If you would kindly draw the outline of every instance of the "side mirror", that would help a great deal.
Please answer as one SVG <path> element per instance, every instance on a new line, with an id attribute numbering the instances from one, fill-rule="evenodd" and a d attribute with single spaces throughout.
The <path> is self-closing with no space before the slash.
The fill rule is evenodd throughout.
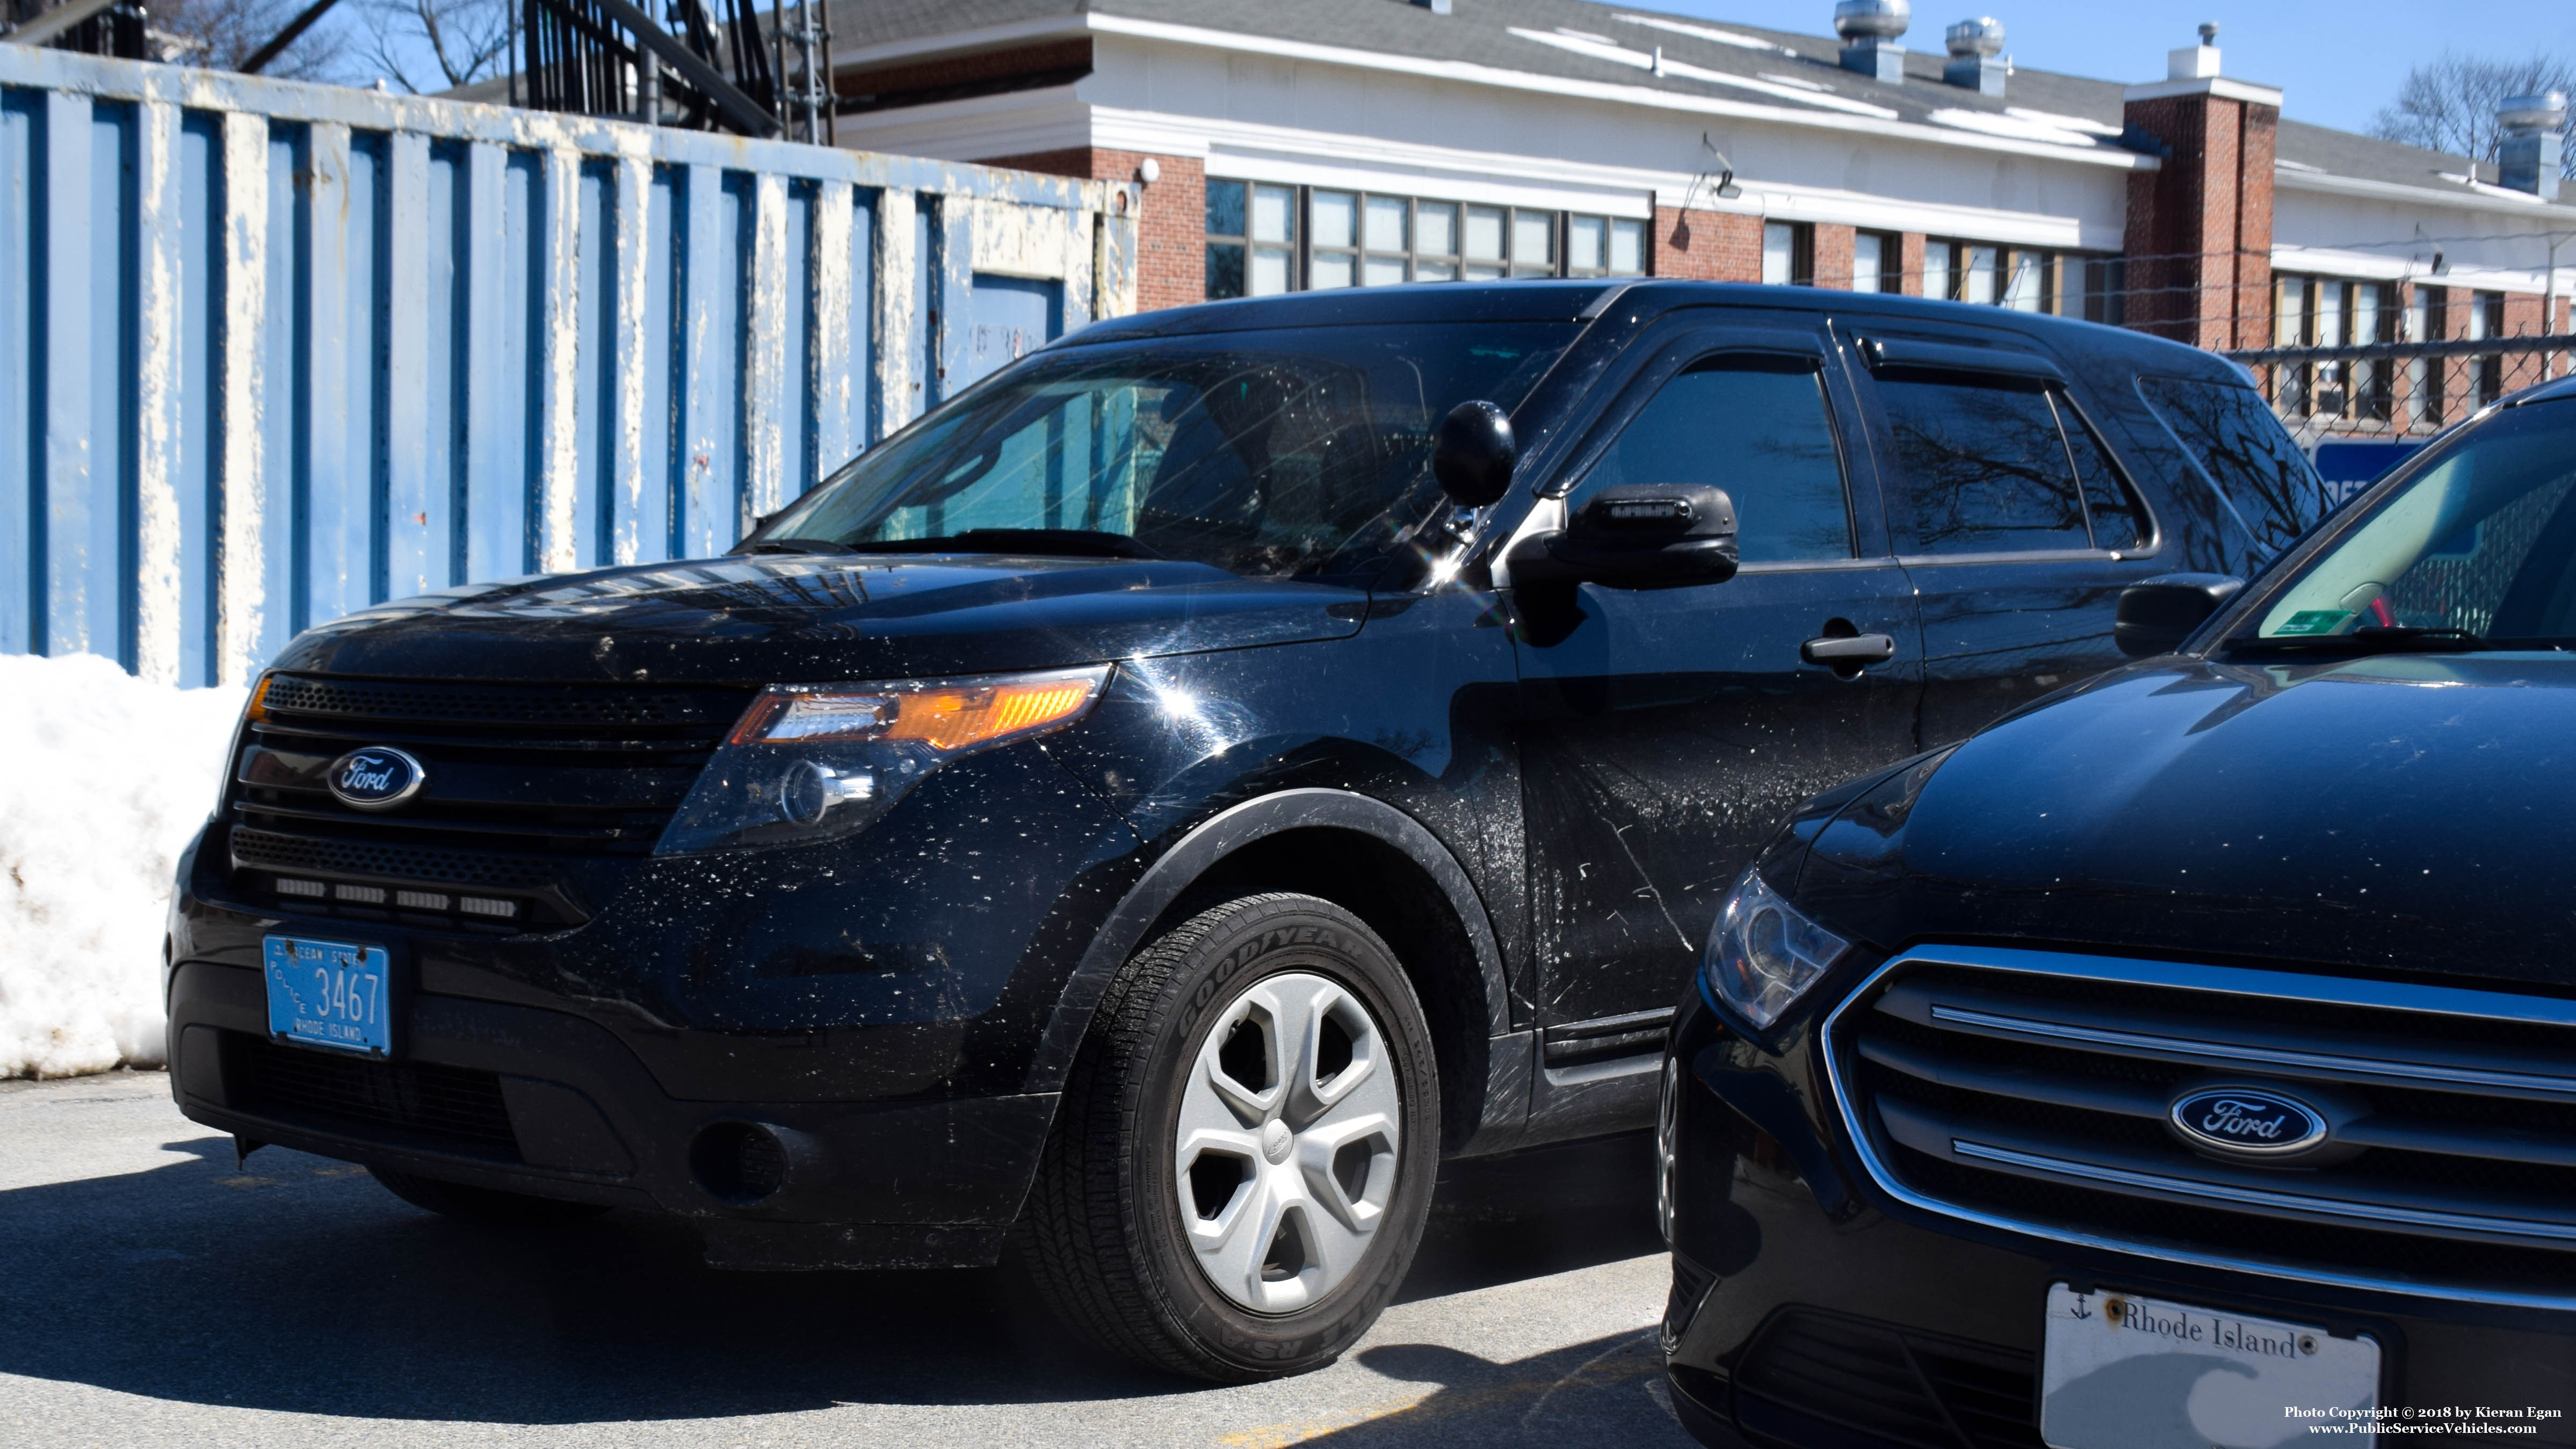
<path id="1" fill-rule="evenodd" d="M 1494 403 L 1479 400 L 1460 403 L 1443 418 L 1436 430 L 1432 460 L 1433 473 L 1448 498 L 1460 508 L 1481 508 L 1500 500 L 1509 489 L 1517 457 L 1516 439 L 1508 415 Z"/>
<path id="2" fill-rule="evenodd" d="M 2114 626 L 2115 642 L 2122 653 L 2136 659 L 2171 653 L 2243 587 L 2245 581 L 2228 575 L 2179 573 L 2148 578 L 2125 588 L 2117 601 Z"/>
<path id="3" fill-rule="evenodd" d="M 1657 588 L 1725 582 L 1738 570 L 1737 523 L 1734 507 L 1726 492 L 1706 485 L 1623 485 L 1602 490 L 1575 512 L 1562 532 L 1533 536 L 1515 548 L 1508 561 L 1513 584 L 1587 581 L 1618 588 Z"/>

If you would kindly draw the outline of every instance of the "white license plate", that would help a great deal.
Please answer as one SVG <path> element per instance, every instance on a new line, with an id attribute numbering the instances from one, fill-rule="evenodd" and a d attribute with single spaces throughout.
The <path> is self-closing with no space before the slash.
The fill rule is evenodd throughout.
<path id="1" fill-rule="evenodd" d="M 2104 1290 L 2076 1293 L 2060 1282 L 2048 1290 L 2041 1396 L 2041 1437 L 2053 1449 L 2264 1449 L 2312 1439 L 2311 1425 L 2333 1425 L 2338 1448 L 2372 1441 L 2366 1410 L 2377 1407 L 2381 1347 L 2368 1336 L 2338 1338 L 2316 1328 Z"/>

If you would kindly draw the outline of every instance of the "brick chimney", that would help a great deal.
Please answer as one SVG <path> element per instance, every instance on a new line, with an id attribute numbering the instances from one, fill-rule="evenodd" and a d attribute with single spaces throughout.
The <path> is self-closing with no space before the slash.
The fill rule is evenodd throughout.
<path id="1" fill-rule="evenodd" d="M 2129 326 L 2213 350 L 2270 345 L 2272 338 L 2272 252 L 2275 142 L 2282 98 L 2280 90 L 2225 77 L 2213 24 L 2203 24 L 2200 43 L 2170 52 L 2168 79 L 2124 90 L 2124 144 L 2161 156 L 2161 170 L 2130 174 L 2125 240 Z"/>

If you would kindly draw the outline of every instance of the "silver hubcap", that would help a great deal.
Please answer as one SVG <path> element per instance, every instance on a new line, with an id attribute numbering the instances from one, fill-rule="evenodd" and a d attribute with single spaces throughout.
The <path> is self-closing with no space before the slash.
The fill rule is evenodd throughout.
<path id="1" fill-rule="evenodd" d="M 1378 1024 L 1357 997 L 1321 975 L 1290 973 L 1264 979 L 1226 1009 L 1199 1045 L 1176 1123 L 1175 1160 L 1178 1204 L 1199 1264 L 1215 1288 L 1243 1307 L 1265 1313 L 1292 1312 L 1320 1300 L 1353 1272 L 1382 1220 L 1395 1183 L 1401 1126 L 1401 1096 Z"/>

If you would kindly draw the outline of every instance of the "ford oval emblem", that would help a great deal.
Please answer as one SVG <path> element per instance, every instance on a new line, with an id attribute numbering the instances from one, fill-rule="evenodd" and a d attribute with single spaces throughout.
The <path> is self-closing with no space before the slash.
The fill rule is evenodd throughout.
<path id="1" fill-rule="evenodd" d="M 426 785 L 426 772 L 418 760 L 402 750 L 373 745 L 343 755 L 329 765 L 326 783 L 331 794 L 342 803 L 359 810 L 382 811 L 398 808 L 416 797 Z"/>
<path id="2" fill-rule="evenodd" d="M 2321 1144 L 2328 1136 L 2328 1119 L 2320 1110 L 2277 1090 L 2244 1086 L 2199 1087 L 2175 1099 L 2169 1106 L 2169 1121 L 2189 1144 L 2228 1155 L 2261 1158 L 2277 1158 L 2302 1153 Z"/>

